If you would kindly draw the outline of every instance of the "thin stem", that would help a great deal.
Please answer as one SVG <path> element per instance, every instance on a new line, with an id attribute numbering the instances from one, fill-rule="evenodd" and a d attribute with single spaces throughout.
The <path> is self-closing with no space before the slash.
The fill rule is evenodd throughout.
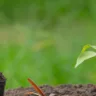
<path id="1" fill-rule="evenodd" d="M 39 87 L 29 78 L 28 79 L 29 83 L 33 86 L 36 91 L 42 96 L 46 96 L 45 95 Z"/>

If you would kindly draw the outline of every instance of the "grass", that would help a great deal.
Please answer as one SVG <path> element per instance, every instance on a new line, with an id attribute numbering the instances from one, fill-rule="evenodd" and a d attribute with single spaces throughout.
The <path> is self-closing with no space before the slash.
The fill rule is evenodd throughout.
<path id="1" fill-rule="evenodd" d="M 2 71 L 6 77 L 7 78 L 7 82 L 6 89 L 10 88 L 14 88 L 22 86 L 25 87 L 30 86 L 30 85 L 27 80 L 27 78 L 31 78 L 34 81 L 39 85 L 44 84 L 50 84 L 55 85 L 59 84 L 72 83 L 72 84 L 77 83 L 96 83 L 96 78 L 95 73 L 96 67 L 95 62 L 96 62 L 95 58 L 92 59 L 85 62 L 84 63 L 82 67 L 81 65 L 78 69 L 74 69 L 74 66 L 76 62 L 76 59 L 79 53 L 82 48 L 82 46 L 88 43 L 93 44 L 95 44 L 95 34 L 96 27 L 95 29 L 94 24 L 89 22 L 90 23 L 80 23 L 72 25 L 62 29 L 59 28 L 57 31 L 53 32 L 48 32 L 44 30 L 37 28 L 32 28 L 21 25 L 15 25 L 2 29 L 0 33 L 1 40 L 0 41 L 1 42 L 0 47 L 0 71 Z M 87 65 L 87 69 L 86 67 L 86 63 Z"/>
<path id="2" fill-rule="evenodd" d="M 0 12 L 0 25 L 1 23 L 0 30 L 0 71 L 2 71 L 6 77 L 7 78 L 7 82 L 6 89 L 10 88 L 14 88 L 22 86 L 27 87 L 25 86 L 29 86 L 29 84 L 27 80 L 29 77 L 37 83 L 35 84 L 50 84 L 54 85 L 68 83 L 96 83 L 96 74 L 95 76 L 96 70 L 96 63 L 95 65 L 96 60 L 95 58 L 91 58 L 93 59 L 84 62 L 83 66 L 81 66 L 77 69 L 73 69 L 76 62 L 77 57 L 82 48 L 85 44 L 91 44 L 96 45 L 96 22 L 95 1 L 91 0 L 86 1 L 84 0 L 60 0 L 54 1 L 50 0 L 42 1 L 38 4 L 39 0 L 34 1 L 30 0 L 13 0 L 15 1 L 9 0 L 0 0 L 1 11 Z M 42 29 L 42 28 L 47 29 L 47 31 Z M 87 65 L 87 69 L 86 67 L 86 63 Z"/>

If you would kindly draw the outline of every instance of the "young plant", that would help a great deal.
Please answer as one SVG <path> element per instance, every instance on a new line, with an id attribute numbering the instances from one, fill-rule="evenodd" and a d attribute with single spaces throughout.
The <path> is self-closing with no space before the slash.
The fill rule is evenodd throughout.
<path id="1" fill-rule="evenodd" d="M 84 61 L 96 56 L 96 52 L 94 51 L 90 51 L 87 49 L 91 48 L 96 50 L 96 46 L 94 45 L 86 44 L 88 45 L 85 45 L 81 51 L 81 52 L 77 59 L 76 63 L 75 68 L 77 67 L 84 62 Z"/>

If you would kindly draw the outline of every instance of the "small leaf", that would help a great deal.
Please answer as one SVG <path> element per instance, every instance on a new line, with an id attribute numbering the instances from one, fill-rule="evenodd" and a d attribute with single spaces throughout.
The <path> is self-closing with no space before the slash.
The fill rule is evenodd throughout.
<path id="1" fill-rule="evenodd" d="M 75 68 L 80 65 L 80 64 L 86 60 L 96 56 L 96 52 L 92 51 L 88 51 L 81 53 L 77 59 L 77 61 L 75 67 Z"/>
<path id="2" fill-rule="evenodd" d="M 79 65 L 84 61 L 93 57 L 96 56 L 96 52 L 92 51 L 85 51 L 89 48 L 92 48 L 96 50 L 96 46 L 94 45 L 93 45 L 88 44 L 84 46 L 78 58 L 77 57 L 77 61 L 75 67 L 75 68 Z"/>

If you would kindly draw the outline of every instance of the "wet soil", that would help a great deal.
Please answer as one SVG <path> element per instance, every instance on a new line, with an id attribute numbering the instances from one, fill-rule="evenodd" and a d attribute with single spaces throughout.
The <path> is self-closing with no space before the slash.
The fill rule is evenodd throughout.
<path id="1" fill-rule="evenodd" d="M 40 86 L 41 90 L 45 93 L 46 96 L 96 96 L 96 85 L 91 84 L 83 85 L 82 84 L 76 85 L 67 84 L 65 85 L 52 86 L 46 85 Z M 33 88 L 31 87 L 27 88 L 19 88 L 5 91 L 5 95 L 3 96 L 25 96 L 23 95 L 27 92 L 31 92 L 31 91 L 35 92 Z M 28 96 L 32 96 L 34 95 L 30 95 Z"/>

